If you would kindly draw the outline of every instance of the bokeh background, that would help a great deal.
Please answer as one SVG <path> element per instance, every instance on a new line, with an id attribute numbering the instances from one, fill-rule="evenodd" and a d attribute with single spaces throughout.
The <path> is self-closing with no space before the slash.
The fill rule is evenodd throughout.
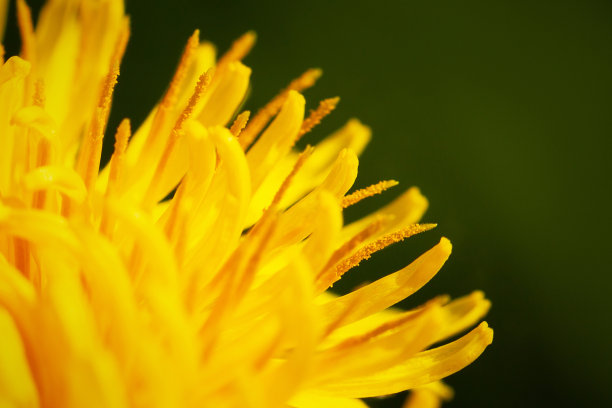
<path id="1" fill-rule="evenodd" d="M 258 34 L 258 45 L 245 61 L 253 70 L 251 96 L 244 107 L 255 111 L 305 68 L 317 66 L 326 72 L 315 88 L 305 93 L 311 109 L 324 97 L 341 96 L 340 107 L 306 140 L 311 144 L 355 116 L 373 128 L 374 138 L 361 160 L 358 188 L 391 177 L 402 183 L 392 191 L 351 208 L 346 217 L 352 219 L 387 202 L 410 185 L 418 185 L 431 202 L 425 221 L 439 223 L 439 228 L 378 253 L 338 286 L 341 291 L 402 267 L 446 235 L 454 243 L 454 253 L 444 268 L 423 291 L 403 305 L 409 307 L 442 292 L 457 296 L 482 288 L 494 304 L 486 320 L 496 329 L 494 343 L 474 364 L 446 381 L 456 389 L 456 397 L 447 407 L 611 406 L 612 341 L 610 244 L 612 103 L 612 3 L 608 0 L 485 0 L 377 1 L 349 0 L 271 1 L 185 0 L 161 1 L 127 0 L 127 10 L 132 16 L 132 38 L 122 67 L 111 119 L 111 129 L 125 116 L 139 123 L 165 89 L 187 37 L 197 28 L 223 52 L 241 33 L 253 28 Z M 404 396 L 368 401 L 372 406 L 400 407 Z M 9 24 L 7 46 L 9 53 L 18 51 L 16 28 Z M 41 2 L 31 1 L 35 14 Z"/>

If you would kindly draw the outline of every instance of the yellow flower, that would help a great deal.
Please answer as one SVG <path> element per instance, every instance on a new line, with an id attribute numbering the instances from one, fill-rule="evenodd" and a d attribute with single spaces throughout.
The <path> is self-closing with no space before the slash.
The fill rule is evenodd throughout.
<path id="1" fill-rule="evenodd" d="M 383 247 L 434 227 L 418 223 L 428 204 L 417 188 L 411 188 L 386 207 L 354 223 L 343 225 L 342 209 L 396 184 L 390 180 L 347 195 L 357 176 L 358 155 L 370 139 L 370 130 L 355 119 L 313 148 L 297 152 L 294 144 L 336 106 L 337 98 L 325 100 L 304 120 L 305 101 L 300 92 L 313 85 L 321 71 L 309 69 L 252 117 L 245 111 L 234 117 L 247 92 L 251 70 L 240 62 L 254 44 L 254 33 L 246 33 L 217 61 L 213 45 L 199 42 L 197 30 L 189 40 L 167 92 L 132 137 L 129 120 L 124 120 L 116 131 L 114 152 L 108 166 L 99 172 L 102 144 L 120 63 L 130 33 L 122 0 L 48 0 L 34 29 L 24 0 L 16 2 L 22 41 L 21 57 L 9 57 L 0 69 L 0 407 L 360 407 L 362 398 L 416 389 L 406 406 L 435 406 L 440 398 L 448 398 L 451 391 L 438 381 L 474 361 L 492 340 L 492 332 L 484 322 L 452 343 L 430 347 L 475 325 L 490 307 L 480 291 L 452 301 L 441 296 L 410 312 L 389 308 L 419 289 L 440 269 L 452 250 L 446 238 L 405 268 L 341 297 L 327 291 L 341 276 Z"/>

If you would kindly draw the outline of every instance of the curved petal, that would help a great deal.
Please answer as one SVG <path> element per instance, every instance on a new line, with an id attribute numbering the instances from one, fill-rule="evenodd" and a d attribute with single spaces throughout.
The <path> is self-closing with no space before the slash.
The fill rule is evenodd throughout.
<path id="1" fill-rule="evenodd" d="M 343 397 L 360 398 L 391 394 L 421 386 L 438 380 L 448 376 L 462 369 L 474 361 L 492 341 L 493 332 L 484 321 L 478 327 L 454 342 L 418 354 L 384 371 L 352 380 L 320 385 L 316 388 L 326 394 Z"/>
<path id="2" fill-rule="evenodd" d="M 333 299 L 320 305 L 325 321 L 331 324 L 336 321 L 342 316 L 342 324 L 347 324 L 387 308 L 411 295 L 431 279 L 438 271 L 449 257 L 452 247 L 449 241 L 443 237 L 440 243 L 428 251 L 402 270 L 386 276 L 368 285 L 343 296 Z"/>

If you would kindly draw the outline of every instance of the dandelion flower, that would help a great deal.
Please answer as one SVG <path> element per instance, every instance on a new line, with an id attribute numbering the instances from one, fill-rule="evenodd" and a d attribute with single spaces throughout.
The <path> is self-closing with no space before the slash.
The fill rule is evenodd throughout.
<path id="1" fill-rule="evenodd" d="M 490 305 L 479 291 L 453 301 L 441 296 L 411 311 L 390 308 L 419 289 L 437 273 L 452 251 L 446 238 L 406 267 L 340 297 L 327 290 L 343 275 L 384 247 L 435 227 L 417 223 L 427 207 L 427 200 L 413 187 L 382 209 L 349 225 L 343 225 L 342 209 L 395 185 L 389 180 L 348 194 L 357 176 L 358 155 L 370 139 L 370 130 L 355 119 L 317 145 L 298 152 L 295 144 L 335 108 L 338 98 L 325 99 L 305 119 L 305 100 L 301 92 L 314 84 L 321 71 L 309 69 L 255 114 L 238 112 L 248 88 L 251 70 L 241 62 L 256 40 L 253 32 L 243 35 L 217 60 L 213 45 L 199 41 L 197 30 L 189 39 L 167 91 L 134 135 L 126 118 L 115 131 L 106 129 L 112 97 L 130 30 L 122 0 L 48 0 L 35 26 L 25 1 L 18 0 L 17 13 L 22 42 L 21 54 L 1 61 L 0 86 L 0 406 L 16 407 L 361 407 L 361 398 L 414 390 L 406 406 L 434 406 L 451 392 L 440 380 L 474 361 L 492 340 L 492 331 L 483 322 L 453 342 L 441 342 L 478 324 Z M 114 151 L 108 165 L 100 171 L 102 140 L 105 133 L 115 133 Z"/>

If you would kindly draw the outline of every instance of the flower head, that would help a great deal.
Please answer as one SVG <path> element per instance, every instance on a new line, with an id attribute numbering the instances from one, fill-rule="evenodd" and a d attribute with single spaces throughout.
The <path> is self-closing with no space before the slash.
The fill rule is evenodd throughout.
<path id="1" fill-rule="evenodd" d="M 430 347 L 475 325 L 490 307 L 480 291 L 453 301 L 441 296 L 412 311 L 389 308 L 419 289 L 436 274 L 451 253 L 451 244 L 445 239 L 403 269 L 340 297 L 327 290 L 345 274 L 385 246 L 433 228 L 432 224 L 418 224 L 428 201 L 413 187 L 383 209 L 343 226 L 342 209 L 398 183 L 389 180 L 348 194 L 357 176 L 358 155 L 370 139 L 370 130 L 355 119 L 317 145 L 298 152 L 295 144 L 335 108 L 338 98 L 326 99 L 305 118 L 304 90 L 313 85 L 322 72 L 316 69 L 307 70 L 257 113 L 238 112 L 248 88 L 251 69 L 241 63 L 256 39 L 251 31 L 243 36 L 218 60 L 213 45 L 200 42 L 197 30 L 189 39 L 169 87 L 144 123 L 133 134 L 126 118 L 116 130 L 114 152 L 107 166 L 100 170 L 102 144 L 121 61 L 129 36 L 129 23 L 121 0 L 48 0 L 34 29 L 25 1 L 16 2 L 22 42 L 21 56 L 8 58 L 0 70 L 0 401 L 19 407 L 326 407 L 362 407 L 358 398 L 385 395 L 413 388 L 410 406 L 435 402 L 451 393 L 439 380 L 472 363 L 492 340 L 492 332 L 484 322 L 452 343 Z"/>

